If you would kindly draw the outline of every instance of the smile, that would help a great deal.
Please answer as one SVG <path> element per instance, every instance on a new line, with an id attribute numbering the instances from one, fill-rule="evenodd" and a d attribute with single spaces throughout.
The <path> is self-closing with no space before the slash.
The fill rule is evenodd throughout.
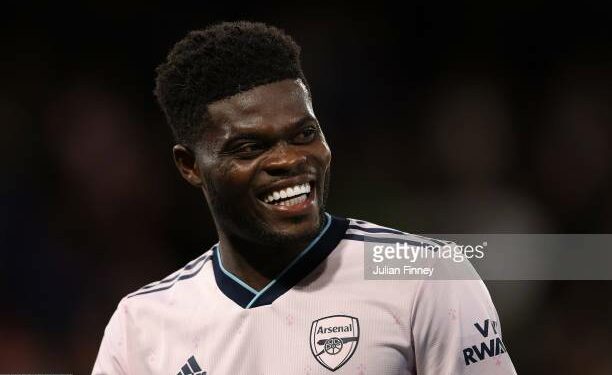
<path id="1" fill-rule="evenodd" d="M 311 190 L 310 184 L 304 183 L 289 187 L 269 193 L 266 197 L 262 199 L 265 203 L 273 205 L 282 206 L 293 206 L 305 202 Z"/>

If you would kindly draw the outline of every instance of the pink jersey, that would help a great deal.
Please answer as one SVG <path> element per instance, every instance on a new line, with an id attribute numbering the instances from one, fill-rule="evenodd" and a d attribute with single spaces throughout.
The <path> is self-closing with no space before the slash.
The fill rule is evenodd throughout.
<path id="1" fill-rule="evenodd" d="M 106 329 L 92 374 L 205 374 L 209 375 L 266 374 L 366 374 L 385 375 L 408 374 L 432 375 L 485 374 L 516 374 L 503 342 L 498 316 L 482 280 L 364 280 L 364 240 L 411 238 L 420 241 L 430 240 L 359 220 L 327 216 L 326 224 L 316 239 L 274 280 L 258 292 L 227 271 L 220 261 L 218 244 L 165 279 L 148 285 L 121 300 Z"/>

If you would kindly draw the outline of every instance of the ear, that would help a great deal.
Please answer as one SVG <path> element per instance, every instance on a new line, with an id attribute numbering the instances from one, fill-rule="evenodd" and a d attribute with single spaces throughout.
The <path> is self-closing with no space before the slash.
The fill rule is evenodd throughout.
<path id="1" fill-rule="evenodd" d="M 202 181 L 201 172 L 197 166 L 195 154 L 188 148 L 183 145 L 178 144 L 173 147 L 173 156 L 175 164 L 184 179 L 194 186 L 198 187 L 202 186 Z"/>

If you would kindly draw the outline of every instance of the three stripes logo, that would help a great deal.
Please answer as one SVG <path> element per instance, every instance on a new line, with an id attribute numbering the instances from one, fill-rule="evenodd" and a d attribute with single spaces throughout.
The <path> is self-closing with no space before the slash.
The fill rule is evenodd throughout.
<path id="1" fill-rule="evenodd" d="M 203 371 L 197 362 L 194 356 L 191 356 L 187 361 L 187 363 L 181 367 L 181 370 L 176 374 L 179 375 L 205 375 L 208 373 L 205 371 Z"/>

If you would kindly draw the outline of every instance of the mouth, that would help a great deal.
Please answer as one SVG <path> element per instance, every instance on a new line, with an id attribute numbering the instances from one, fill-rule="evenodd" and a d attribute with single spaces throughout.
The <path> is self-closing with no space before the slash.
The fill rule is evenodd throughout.
<path id="1" fill-rule="evenodd" d="M 258 199 L 269 207 L 283 210 L 300 208 L 304 208 L 313 202 L 314 190 L 314 181 L 299 183 L 283 188 L 278 188 L 260 195 Z"/>

